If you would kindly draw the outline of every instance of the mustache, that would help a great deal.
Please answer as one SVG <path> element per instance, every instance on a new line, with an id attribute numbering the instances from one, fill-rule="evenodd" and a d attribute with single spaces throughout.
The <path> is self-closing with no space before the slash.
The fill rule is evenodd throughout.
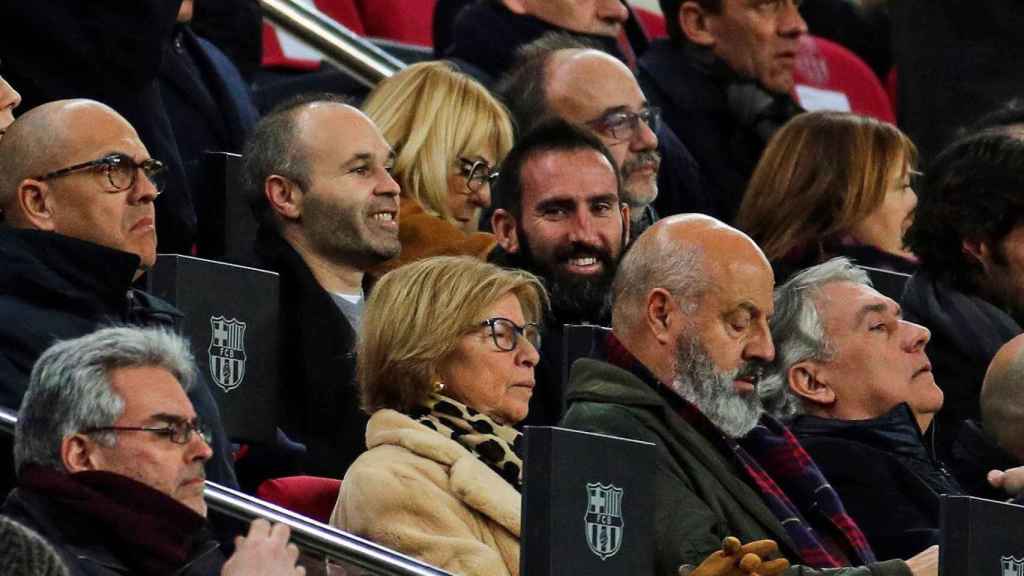
<path id="1" fill-rule="evenodd" d="M 597 259 L 607 266 L 612 265 L 612 258 L 610 252 L 602 247 L 589 244 L 582 242 L 572 242 L 571 244 L 561 247 L 553 253 L 557 261 L 564 262 L 574 258 L 587 257 L 593 257 Z"/>
<path id="2" fill-rule="evenodd" d="M 650 166 L 656 170 L 660 167 L 661 159 L 661 154 L 656 150 L 649 150 L 640 153 L 624 161 L 622 165 L 621 171 L 624 178 L 639 170 Z"/>
<path id="3" fill-rule="evenodd" d="M 741 366 L 737 371 L 735 379 L 747 380 L 756 386 L 767 374 L 768 365 L 761 361 L 748 361 Z"/>

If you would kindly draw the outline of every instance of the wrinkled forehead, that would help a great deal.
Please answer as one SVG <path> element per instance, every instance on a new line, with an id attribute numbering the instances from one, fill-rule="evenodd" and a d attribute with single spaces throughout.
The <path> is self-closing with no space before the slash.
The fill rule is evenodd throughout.
<path id="1" fill-rule="evenodd" d="M 380 156 L 383 161 L 391 154 L 391 148 L 383 137 L 381 131 L 367 116 L 357 109 L 349 105 L 331 102 L 312 104 L 301 112 L 298 120 L 300 124 L 301 140 L 311 158 L 334 162 L 343 162 L 358 155 L 367 155 Z"/>
<path id="2" fill-rule="evenodd" d="M 521 177 L 523 190 L 522 199 L 524 208 L 530 208 L 546 202 L 556 201 L 588 203 L 596 199 L 609 199 L 614 202 L 618 202 L 618 180 L 615 168 L 603 154 L 591 148 L 581 148 L 572 150 L 540 151 L 527 158 L 521 169 Z"/>

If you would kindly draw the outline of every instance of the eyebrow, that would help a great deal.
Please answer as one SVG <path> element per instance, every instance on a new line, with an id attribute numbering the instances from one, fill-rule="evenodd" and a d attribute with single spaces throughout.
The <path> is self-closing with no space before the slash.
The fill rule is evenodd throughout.
<path id="1" fill-rule="evenodd" d="M 868 315 L 872 313 L 883 314 L 888 310 L 888 304 L 883 302 L 884 303 L 869 304 L 862 307 L 857 313 L 855 317 L 854 327 L 860 326 L 864 321 Z M 897 308 L 897 316 L 901 316 L 901 313 Z"/>
<path id="2" fill-rule="evenodd" d="M 160 413 L 149 416 L 148 421 L 152 421 L 170 424 L 177 424 L 191 421 L 191 419 L 180 414 Z"/>

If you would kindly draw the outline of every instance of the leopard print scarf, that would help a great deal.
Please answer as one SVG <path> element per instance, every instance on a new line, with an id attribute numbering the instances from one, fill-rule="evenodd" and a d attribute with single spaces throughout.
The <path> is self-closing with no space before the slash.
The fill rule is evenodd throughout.
<path id="1" fill-rule="evenodd" d="M 471 452 L 519 491 L 522 485 L 522 433 L 511 427 L 498 424 L 486 415 L 447 396 L 432 394 L 428 398 L 425 406 L 410 415 L 418 422 L 452 439 Z"/>

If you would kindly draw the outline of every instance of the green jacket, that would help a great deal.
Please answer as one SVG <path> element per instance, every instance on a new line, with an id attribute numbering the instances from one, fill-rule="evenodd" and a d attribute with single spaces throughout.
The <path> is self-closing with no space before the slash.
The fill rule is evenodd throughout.
<path id="1" fill-rule="evenodd" d="M 770 538 L 778 543 L 782 555 L 792 560 L 797 557 L 794 546 L 785 529 L 754 490 L 738 475 L 733 465 L 723 457 L 713 445 L 674 411 L 656 390 L 628 371 L 601 361 L 582 358 L 573 365 L 567 399 L 569 407 L 562 423 L 566 427 L 652 442 L 657 445 L 655 489 L 656 493 L 655 526 L 657 575 L 674 575 L 681 564 L 697 565 L 720 547 L 724 537 L 732 535 L 744 542 Z M 911 572 L 903 560 L 890 560 L 861 567 L 825 570 L 794 566 L 786 572 L 786 576 L 807 576 L 821 574 L 840 576 L 910 576 Z"/>

